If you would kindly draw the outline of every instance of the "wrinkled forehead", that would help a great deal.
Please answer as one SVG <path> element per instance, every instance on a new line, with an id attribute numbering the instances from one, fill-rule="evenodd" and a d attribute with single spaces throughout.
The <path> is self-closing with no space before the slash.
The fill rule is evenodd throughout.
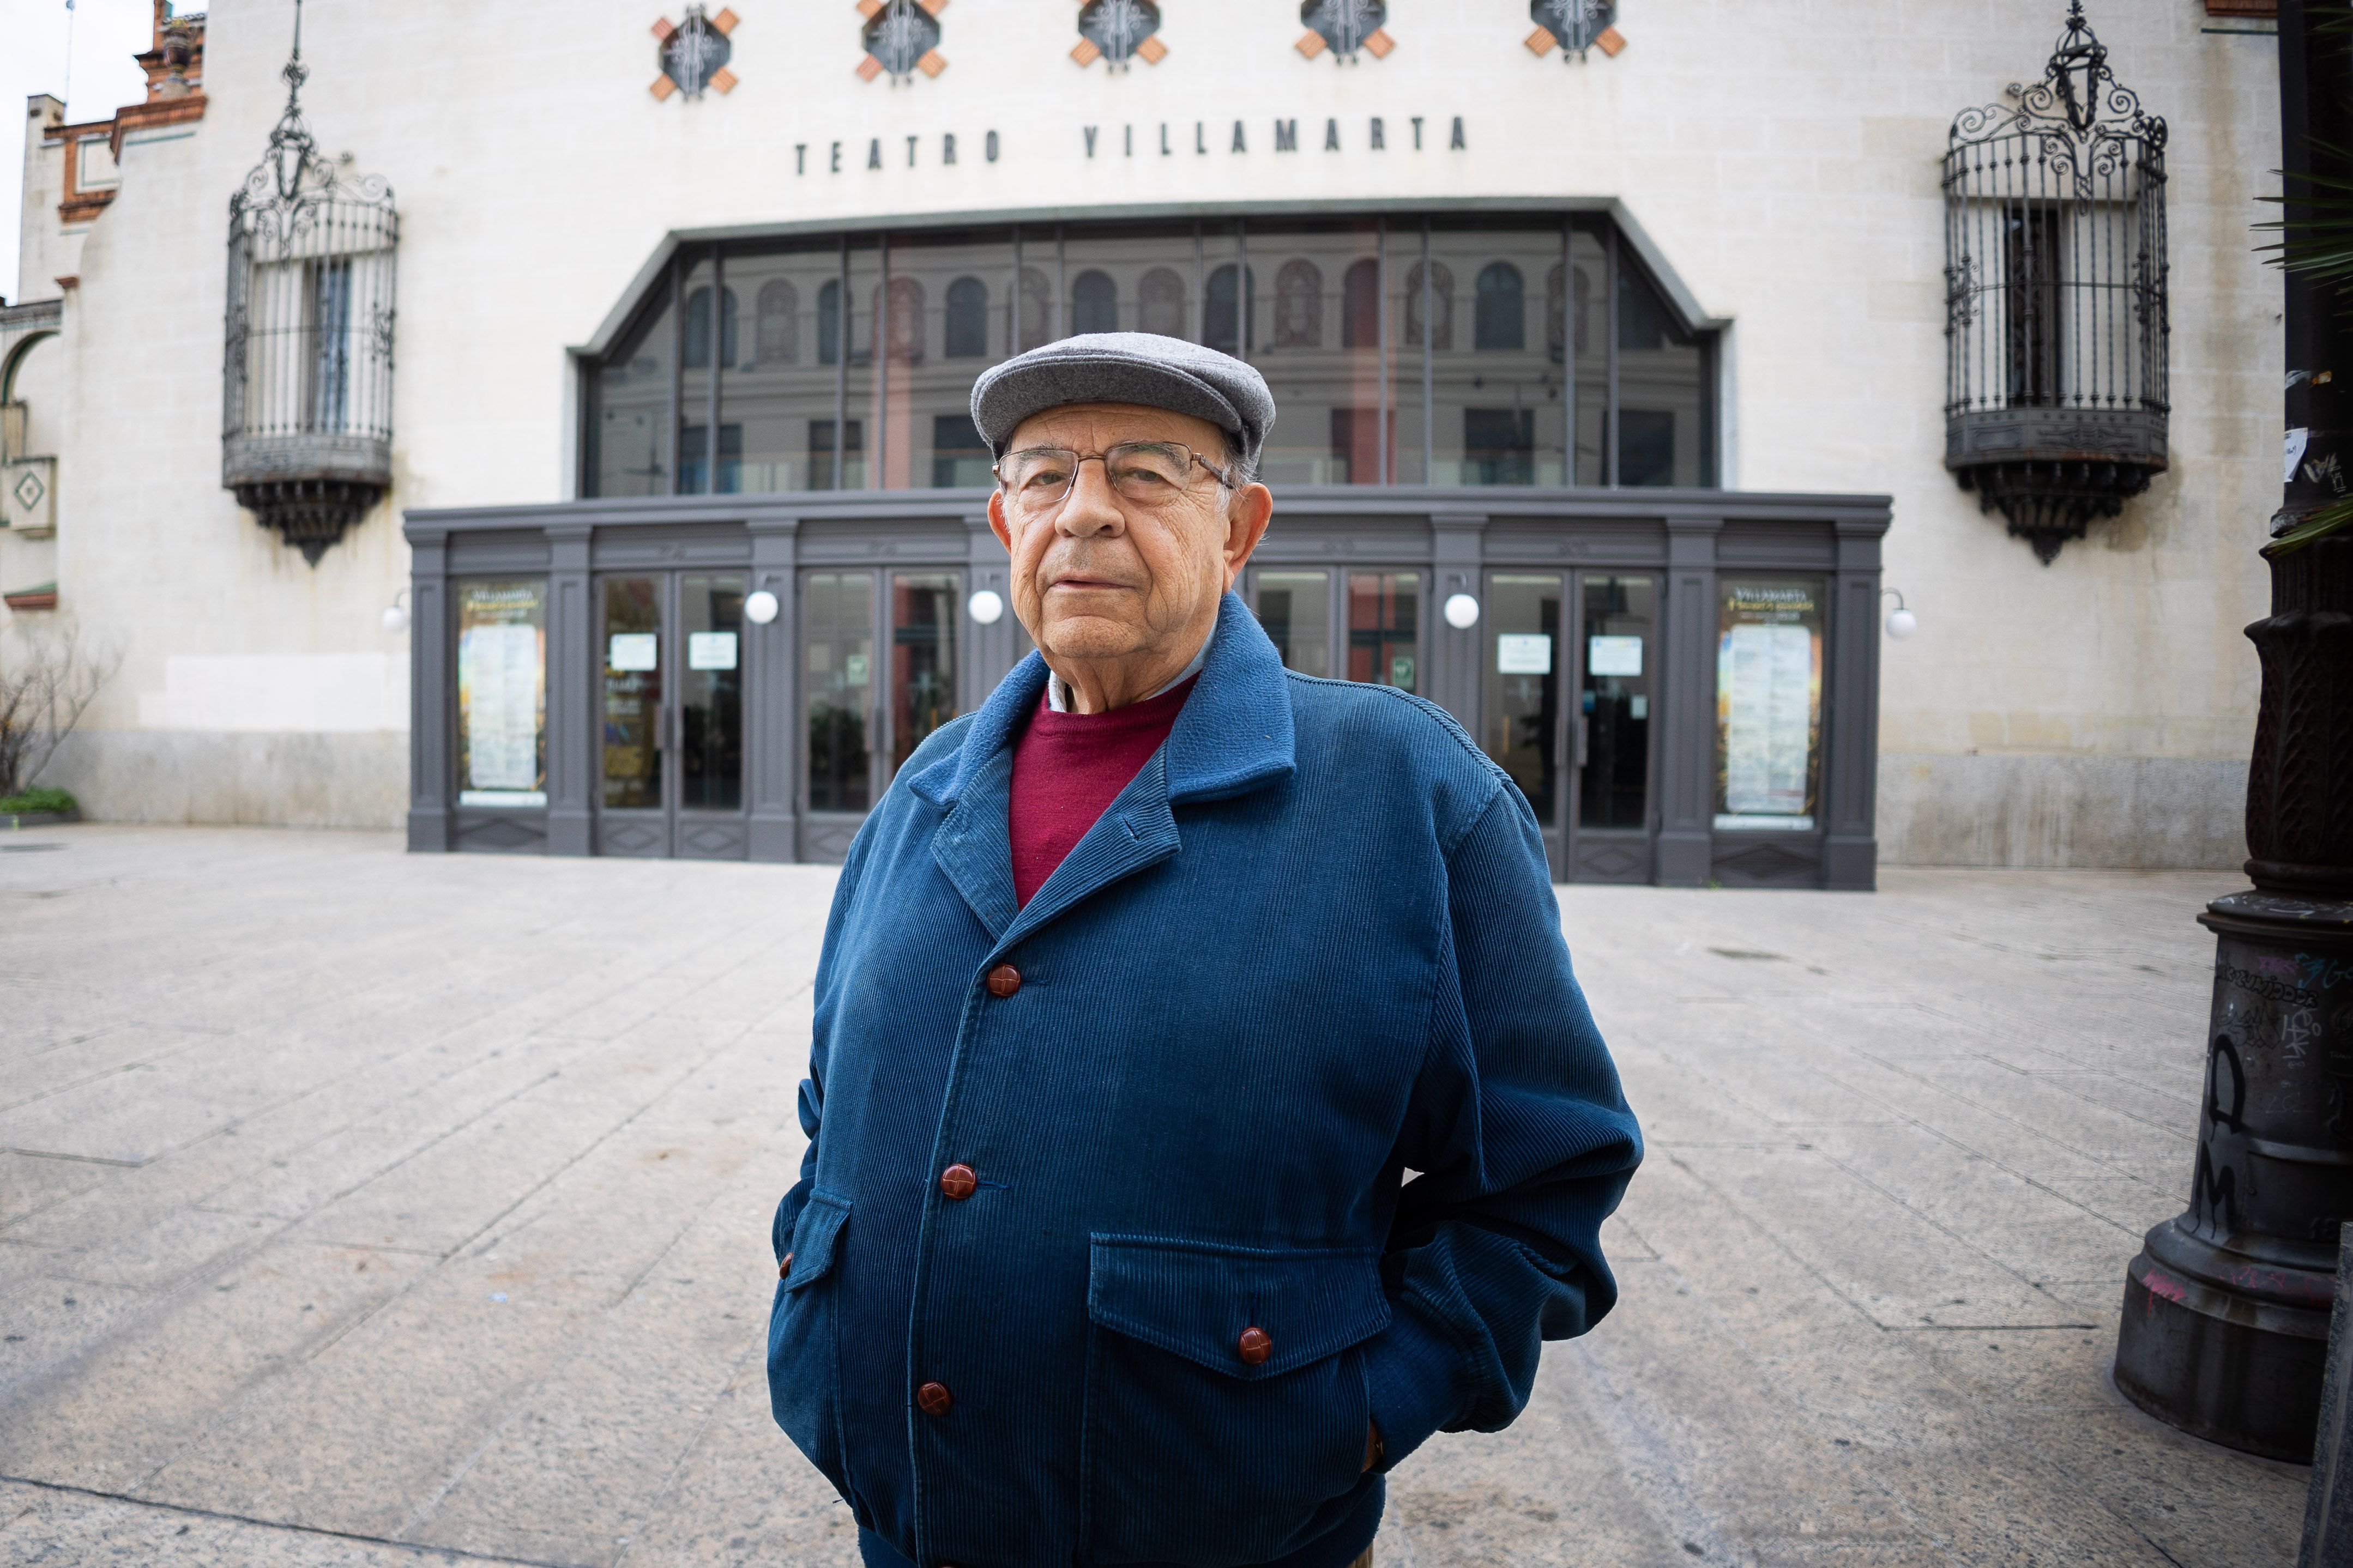
<path id="1" fill-rule="evenodd" d="M 1093 452 L 1124 442 L 1152 440 L 1180 442 L 1215 461 L 1224 453 L 1227 437 L 1215 424 L 1196 416 L 1140 405 L 1093 403 L 1063 405 L 1032 416 L 1017 426 L 1008 443 L 1008 451 L 1046 446 Z"/>

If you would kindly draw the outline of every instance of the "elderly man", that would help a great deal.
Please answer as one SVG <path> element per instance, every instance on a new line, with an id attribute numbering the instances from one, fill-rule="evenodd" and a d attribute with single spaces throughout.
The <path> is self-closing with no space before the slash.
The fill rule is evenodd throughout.
<path id="1" fill-rule="evenodd" d="M 1272 499 L 1250 476 L 1275 409 L 1261 376 L 1229 356 L 1159 336 L 1093 333 L 1018 356 L 979 378 L 971 411 L 997 457 L 989 520 L 1011 554 L 1013 605 L 1038 646 L 976 713 L 943 727 L 915 752 L 859 835 L 840 876 L 818 972 L 802 1177 L 778 1206 L 768 1365 L 775 1416 L 853 1510 L 866 1564 L 950 1568 L 1087 1563 L 1342 1568 L 1367 1554 L 1383 1506 L 1383 1474 L 1437 1430 L 1501 1428 L 1528 1398 L 1542 1342 L 1583 1332 L 1615 1301 L 1597 1236 L 1641 1156 L 1637 1129 L 1570 970 L 1535 820 L 1519 791 L 1437 707 L 1397 689 L 1293 676 L 1230 588 L 1268 526 Z"/>

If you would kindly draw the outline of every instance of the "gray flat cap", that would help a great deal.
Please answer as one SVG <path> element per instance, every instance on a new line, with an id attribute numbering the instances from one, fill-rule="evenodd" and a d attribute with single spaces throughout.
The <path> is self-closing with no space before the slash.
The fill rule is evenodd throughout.
<path id="1" fill-rule="evenodd" d="M 1206 419 L 1233 437 L 1252 470 L 1276 413 L 1273 399 L 1263 377 L 1251 366 L 1225 353 L 1178 339 L 1141 332 L 1077 334 L 990 366 L 975 382 L 970 403 L 973 422 L 996 456 L 1002 457 L 1014 432 L 1024 420 L 1049 409 L 1076 403 L 1120 403 L 1166 409 Z"/>

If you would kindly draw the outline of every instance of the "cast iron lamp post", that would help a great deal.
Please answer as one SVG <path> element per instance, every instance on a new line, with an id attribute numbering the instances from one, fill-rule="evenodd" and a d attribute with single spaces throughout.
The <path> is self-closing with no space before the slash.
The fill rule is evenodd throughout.
<path id="1" fill-rule="evenodd" d="M 2246 805 L 2250 890 L 2217 899 L 2200 920 L 2218 936 L 2204 1086 L 2189 1210 L 2151 1230 L 2128 1271 L 2116 1368 L 2117 1387 L 2142 1408 L 2193 1434 L 2282 1460 L 2312 1459 L 2342 1220 L 2353 1217 L 2353 529 L 2299 542 L 2286 537 L 2347 497 L 2353 418 L 2353 289 L 2292 266 L 2285 278 L 2287 452 L 2283 505 L 2272 522 L 2272 615 L 2246 628 L 2261 657 L 2262 689 Z M 2316 26 L 2324 13 L 2308 0 L 2280 0 L 2284 258 L 2292 264 L 2351 188 L 2335 184 L 2353 176 L 2353 38 Z"/>

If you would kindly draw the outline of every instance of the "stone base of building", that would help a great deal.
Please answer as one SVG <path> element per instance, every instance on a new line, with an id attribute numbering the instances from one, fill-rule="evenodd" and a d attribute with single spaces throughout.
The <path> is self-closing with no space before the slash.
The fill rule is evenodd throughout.
<path id="1" fill-rule="evenodd" d="M 1881 863 L 1893 865 L 2238 870 L 2246 857 L 2242 816 L 2248 769 L 2246 761 L 2119 757 L 2035 753 L 1953 754 L 1882 752 L 1878 760 L 1876 813 Z"/>
<path id="2" fill-rule="evenodd" d="M 69 737 L 37 782 L 70 791 L 89 820 L 385 829 L 400 827 L 407 808 L 408 738 L 406 731 L 311 732 L 246 732 L 116 730 L 79 731 Z"/>

